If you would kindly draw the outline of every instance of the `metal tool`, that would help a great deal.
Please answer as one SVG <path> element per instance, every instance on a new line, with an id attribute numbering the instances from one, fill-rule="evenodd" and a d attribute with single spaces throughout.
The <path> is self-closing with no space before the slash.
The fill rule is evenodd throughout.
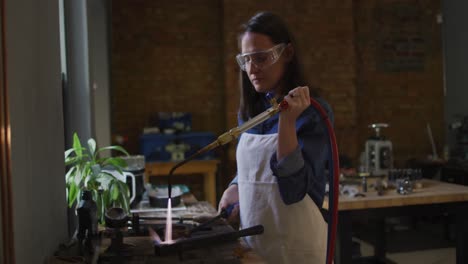
<path id="1" fill-rule="evenodd" d="M 236 241 L 239 237 L 250 236 L 261 234 L 264 232 L 264 227 L 261 225 L 254 226 L 237 231 L 232 231 L 216 233 L 202 235 L 189 238 L 183 238 L 178 240 L 174 243 L 160 243 L 155 240 L 155 254 L 158 256 L 165 256 L 171 254 L 180 253 L 186 250 L 198 248 L 208 247 L 231 241 Z"/>
<path id="2" fill-rule="evenodd" d="M 397 193 L 404 195 L 405 195 L 409 194 L 413 192 L 413 182 L 408 178 L 404 178 L 406 179 L 401 179 L 397 181 Z"/>
<path id="3" fill-rule="evenodd" d="M 365 147 L 365 163 L 367 171 L 372 175 L 376 176 L 380 176 L 388 174 L 389 169 L 392 169 L 393 165 L 392 142 L 380 134 L 380 129 L 388 127 L 388 124 L 382 123 L 370 124 L 368 128 L 373 128 L 375 131 L 375 135 L 371 136 L 366 142 Z"/>
<path id="4" fill-rule="evenodd" d="M 218 220 L 222 218 L 227 219 L 230 215 L 235 206 L 238 205 L 238 201 L 237 203 L 232 204 L 225 208 L 222 208 L 220 213 L 216 216 L 204 223 L 199 225 L 196 227 L 188 231 L 188 236 L 195 232 L 200 231 L 207 228 L 209 226 L 216 222 Z"/>

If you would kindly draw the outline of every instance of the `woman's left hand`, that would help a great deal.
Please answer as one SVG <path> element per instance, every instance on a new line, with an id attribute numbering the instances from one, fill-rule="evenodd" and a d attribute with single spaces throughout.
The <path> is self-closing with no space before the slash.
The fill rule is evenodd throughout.
<path id="1" fill-rule="evenodd" d="M 305 86 L 295 88 L 288 93 L 283 99 L 288 103 L 288 107 L 285 111 L 281 111 L 281 115 L 289 120 L 294 121 L 298 118 L 301 113 L 310 105 L 310 96 L 309 87 Z"/>

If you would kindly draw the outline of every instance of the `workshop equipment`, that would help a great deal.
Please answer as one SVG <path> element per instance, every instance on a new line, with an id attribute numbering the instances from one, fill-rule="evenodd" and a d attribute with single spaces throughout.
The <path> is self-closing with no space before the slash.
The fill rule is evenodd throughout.
<path id="1" fill-rule="evenodd" d="M 126 182 L 129 186 L 129 190 L 134 191 L 130 194 L 135 198 L 131 203 L 131 208 L 134 208 L 142 199 L 145 191 L 144 184 L 145 162 L 145 157 L 142 155 L 133 155 L 129 156 L 120 156 L 126 162 L 127 166 L 123 170 L 123 171 L 131 173 L 134 175 L 134 181 L 129 181 L 129 178 L 127 178 Z"/>
<path id="2" fill-rule="evenodd" d="M 234 207 L 235 206 L 239 204 L 237 203 L 229 205 L 227 208 L 222 208 L 220 213 L 216 216 L 209 220 L 190 230 L 189 231 L 189 235 L 202 229 L 207 227 L 211 225 L 217 221 L 222 218 L 227 219 L 230 215 Z"/>
<path id="3" fill-rule="evenodd" d="M 155 122 L 160 131 L 172 130 L 176 132 L 190 132 L 192 128 L 192 117 L 191 113 L 183 112 L 157 112 L 157 121 Z"/>
<path id="4" fill-rule="evenodd" d="M 449 132 L 455 131 L 455 139 L 453 136 L 450 132 L 450 136 L 452 143 L 450 147 L 453 150 L 447 156 L 454 158 L 458 158 L 464 160 L 468 160 L 468 116 L 459 116 L 453 123 L 449 124 Z"/>
<path id="5" fill-rule="evenodd" d="M 373 128 L 376 134 L 368 138 L 365 144 L 365 165 L 367 170 L 370 174 L 374 176 L 378 176 L 387 175 L 389 170 L 393 167 L 393 159 L 392 142 L 381 135 L 380 131 L 382 128 L 386 128 L 390 125 L 383 123 L 377 123 L 369 125 L 369 128 Z"/>
<path id="6" fill-rule="evenodd" d="M 151 207 L 158 208 L 167 208 L 168 202 L 169 197 L 167 188 L 159 187 L 155 186 L 148 182 L 145 186 L 146 192 L 148 196 L 149 203 Z M 172 206 L 176 206 L 181 205 L 183 192 L 179 186 L 172 186 L 171 196 L 171 200 Z"/>
<path id="7" fill-rule="evenodd" d="M 117 255 L 126 256 L 130 255 L 132 245 L 126 244 L 123 241 L 124 234 L 128 223 L 128 217 L 123 209 L 115 207 L 116 208 L 109 208 L 106 212 L 104 216 L 106 229 L 105 231 L 105 235 L 111 238 L 111 242 L 110 246 L 106 250 L 104 255 L 116 256 Z"/>
<path id="8" fill-rule="evenodd" d="M 213 232 L 206 234 L 201 234 L 188 238 L 177 240 L 173 243 L 162 243 L 155 240 L 155 254 L 159 256 L 163 256 L 176 253 L 179 253 L 185 250 L 207 247 L 220 243 L 234 241 L 241 237 L 256 235 L 261 234 L 265 231 L 262 225 L 257 225 L 252 227 L 246 228 L 238 231 L 230 230 L 232 231 Z"/>
<path id="9" fill-rule="evenodd" d="M 182 133 L 167 134 L 159 133 L 153 133 L 143 134 L 140 138 L 140 153 L 144 154 L 146 162 L 163 161 L 180 161 L 187 157 L 192 155 L 217 138 L 212 132 L 184 132 Z M 215 153 L 212 151 L 208 151 L 201 154 L 197 155 L 197 159 L 212 159 L 216 157 Z"/>
<path id="10" fill-rule="evenodd" d="M 227 218 L 233 206 L 222 211 L 220 214 L 197 226 L 193 222 L 197 217 L 187 218 L 182 217 L 176 218 L 179 222 L 171 225 L 174 233 L 173 239 L 169 244 L 159 237 L 164 237 L 166 225 L 165 223 L 155 223 L 150 221 L 165 220 L 167 218 L 155 217 L 142 217 L 137 214 L 127 215 L 122 208 L 110 208 L 105 215 L 106 230 L 103 235 L 111 238 L 111 243 L 107 250 L 99 257 L 102 259 L 112 260 L 117 256 L 130 256 L 135 248 L 130 244 L 124 244 L 124 237 L 145 237 L 151 234 L 152 236 L 156 235 L 158 239 L 154 239 L 154 248 L 156 256 L 166 256 L 172 254 L 182 253 L 182 251 L 212 246 L 221 243 L 235 241 L 240 237 L 263 234 L 263 226 L 259 225 L 237 231 L 228 225 L 220 225 L 215 222 L 220 218 Z"/>
<path id="11" fill-rule="evenodd" d="M 415 182 L 422 179 L 422 169 L 414 169 L 408 168 L 410 169 L 404 168 L 406 169 L 393 169 L 389 170 L 388 174 L 388 178 L 389 184 L 394 185 L 396 189 L 397 193 L 404 195 L 412 193 L 415 186 Z"/>

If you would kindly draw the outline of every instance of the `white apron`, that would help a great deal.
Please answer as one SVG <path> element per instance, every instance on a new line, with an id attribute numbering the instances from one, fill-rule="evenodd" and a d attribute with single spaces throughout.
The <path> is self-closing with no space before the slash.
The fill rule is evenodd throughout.
<path id="1" fill-rule="evenodd" d="M 241 227 L 245 228 L 260 224 L 264 225 L 264 234 L 244 238 L 246 243 L 269 263 L 288 263 L 292 264 L 313 263 L 324 264 L 326 260 L 327 225 L 324 220 L 321 213 L 311 198 L 307 193 L 302 201 L 289 205 L 284 204 L 280 196 L 277 181 L 270 168 L 270 158 L 277 148 L 277 134 L 258 135 L 243 133 L 239 142 L 236 155 L 237 161 Z"/>

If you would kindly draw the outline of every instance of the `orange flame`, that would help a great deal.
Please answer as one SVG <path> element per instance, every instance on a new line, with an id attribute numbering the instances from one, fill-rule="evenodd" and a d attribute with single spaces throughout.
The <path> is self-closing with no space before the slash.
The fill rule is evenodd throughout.
<path id="1" fill-rule="evenodd" d="M 158 234 L 150 227 L 148 227 L 148 231 L 150 236 L 153 240 L 155 242 L 159 244 L 163 243 L 162 242 Z"/>

